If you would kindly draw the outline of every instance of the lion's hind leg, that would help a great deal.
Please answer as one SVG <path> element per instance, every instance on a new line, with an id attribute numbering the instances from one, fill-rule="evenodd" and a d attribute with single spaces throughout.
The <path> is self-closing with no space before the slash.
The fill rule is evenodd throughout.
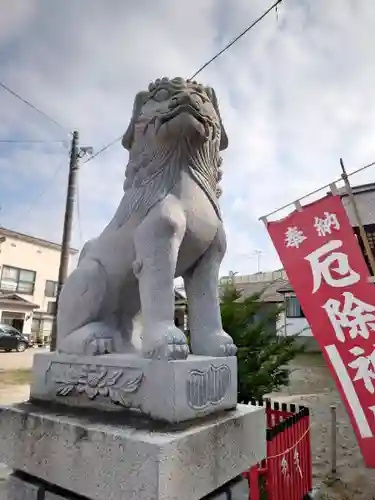
<path id="1" fill-rule="evenodd" d="M 58 341 L 57 347 L 59 351 L 71 354 L 104 354 L 113 350 L 113 341 L 116 329 L 101 321 L 99 317 L 107 296 L 107 274 L 100 262 L 87 256 L 80 262 L 79 266 L 69 277 L 61 293 L 59 300 L 57 321 Z"/>

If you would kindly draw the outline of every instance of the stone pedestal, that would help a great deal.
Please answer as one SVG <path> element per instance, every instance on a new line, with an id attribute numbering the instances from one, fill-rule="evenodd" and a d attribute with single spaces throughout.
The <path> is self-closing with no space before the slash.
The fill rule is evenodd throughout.
<path id="1" fill-rule="evenodd" d="M 117 412 L 69 408 L 65 406 L 53 407 L 52 402 L 44 406 L 31 403 L 26 403 L 10 407 L 2 407 L 0 411 L 0 460 L 15 470 L 20 471 L 49 487 L 44 486 L 48 499 L 70 500 L 79 495 L 91 500 L 201 500 L 266 456 L 266 422 L 263 408 L 240 405 L 234 410 L 220 412 L 194 421 L 177 424 L 154 422 L 142 416 L 127 411 Z M 32 496 L 20 496 L 16 499 L 35 500 Z"/>
<path id="2" fill-rule="evenodd" d="M 10 475 L 8 481 L 2 486 L 0 482 L 0 500 L 85 500 L 82 496 L 78 496 L 70 492 L 46 483 L 19 472 Z M 242 476 L 238 476 L 202 499 L 203 500 L 248 500 L 249 496 L 249 487 L 247 481 L 242 478 Z"/>
<path id="3" fill-rule="evenodd" d="M 179 422 L 201 417 L 222 410 L 235 408 L 237 401 L 237 357 L 225 357 L 189 356 L 187 360 L 173 361 L 162 361 L 147 359 L 135 355 L 117 354 L 98 356 L 80 356 L 55 353 L 41 353 L 34 356 L 33 379 L 30 396 L 32 400 L 57 402 L 73 406 L 102 409 L 113 411 L 125 408 L 136 409 L 154 419 L 172 422 Z"/>

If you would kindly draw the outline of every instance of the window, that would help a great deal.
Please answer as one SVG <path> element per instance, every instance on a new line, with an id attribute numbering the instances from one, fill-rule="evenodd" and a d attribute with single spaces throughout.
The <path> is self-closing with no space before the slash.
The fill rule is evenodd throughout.
<path id="1" fill-rule="evenodd" d="M 48 280 L 46 281 L 45 290 L 45 296 L 50 297 L 56 297 L 57 295 L 57 287 L 58 283 L 56 281 Z"/>
<path id="2" fill-rule="evenodd" d="M 304 318 L 305 316 L 301 306 L 297 298 L 295 297 L 287 297 L 286 300 L 286 316 L 289 318 Z"/>
<path id="3" fill-rule="evenodd" d="M 4 291 L 13 292 L 32 295 L 34 292 L 36 273 L 35 271 L 21 269 L 14 267 L 4 265 L 2 269 L 0 288 Z"/>
<path id="4" fill-rule="evenodd" d="M 19 332 L 13 328 L 9 326 L 5 327 L 3 327 L 3 330 L 5 334 L 12 336 L 19 336 Z"/>
<path id="5" fill-rule="evenodd" d="M 49 301 L 47 305 L 47 313 L 52 315 L 55 314 L 56 308 L 56 302 L 54 301 Z"/>

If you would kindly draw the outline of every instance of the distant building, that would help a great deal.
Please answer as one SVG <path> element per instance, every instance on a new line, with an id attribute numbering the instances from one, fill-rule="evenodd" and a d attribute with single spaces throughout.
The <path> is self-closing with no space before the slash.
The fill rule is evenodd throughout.
<path id="1" fill-rule="evenodd" d="M 240 275 L 232 273 L 219 279 L 219 290 L 222 290 L 227 283 L 232 283 L 241 294 L 240 301 L 255 295 L 259 295 L 258 301 L 262 304 L 252 321 L 263 320 L 269 316 L 270 309 L 283 304 L 284 300 L 284 296 L 278 292 L 278 289 L 288 283 L 284 269 L 268 272 L 260 272 L 250 275 Z M 273 319 L 271 323 L 268 319 L 267 323 L 270 332 L 277 334 L 277 324 Z"/>
<path id="2" fill-rule="evenodd" d="M 364 185 L 353 186 L 352 188 L 354 196 L 361 218 L 362 223 L 366 232 L 369 243 L 373 253 L 375 256 L 375 183 L 362 184 Z M 354 230 L 354 231 L 358 238 L 359 244 L 370 271 L 372 273 L 360 235 L 359 228 L 357 224 L 352 204 L 349 197 L 343 188 L 341 191 L 342 201 Z"/>
<path id="3" fill-rule="evenodd" d="M 40 340 L 48 340 L 51 332 L 56 296 L 61 249 L 60 245 L 46 240 L 0 227 L 0 322 L 11 325 L 30 337 Z M 71 255 L 77 254 L 79 250 L 71 249 Z"/>
<path id="4" fill-rule="evenodd" d="M 224 276 L 219 279 L 219 286 L 227 283 L 232 282 L 236 284 L 247 283 L 264 283 L 269 283 L 273 282 L 277 280 L 287 280 L 287 276 L 284 269 L 273 270 L 275 271 L 264 272 L 260 272 L 249 275 L 239 275 L 235 273 L 231 273 L 227 276 Z"/>
<path id="5" fill-rule="evenodd" d="M 175 325 L 182 330 L 187 330 L 187 302 L 185 294 L 183 289 L 179 289 L 175 288 L 175 318 L 174 316 Z"/>

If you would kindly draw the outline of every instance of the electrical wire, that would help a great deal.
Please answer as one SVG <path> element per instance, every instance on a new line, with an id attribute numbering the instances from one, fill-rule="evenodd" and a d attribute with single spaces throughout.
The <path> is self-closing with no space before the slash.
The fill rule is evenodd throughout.
<path id="1" fill-rule="evenodd" d="M 45 184 L 45 185 L 38 195 L 31 204 L 26 211 L 22 219 L 23 220 L 28 216 L 29 216 L 32 211 L 40 201 L 42 198 L 46 193 L 48 188 L 51 183 L 56 177 L 61 170 L 62 168 L 66 166 L 66 159 L 60 163 L 52 175 Z"/>
<path id="2" fill-rule="evenodd" d="M 284 0 L 278 0 L 259 17 L 233 40 L 213 57 L 197 70 L 190 79 L 194 78 L 208 66 L 225 52 L 254 27 L 275 8 L 277 13 L 277 6 Z M 8 87 L 4 83 L 0 82 L 0 86 L 9 93 L 38 113 L 65 131 L 71 134 L 67 129 L 58 122 L 44 112 L 39 109 L 30 102 Z M 83 162 L 84 165 L 89 162 L 111 147 L 122 138 L 123 134 L 104 146 L 98 151 Z M 77 212 L 79 231 L 82 240 L 82 232 L 80 218 L 79 197 L 78 188 L 77 191 Z M 26 214 L 27 216 L 44 195 L 47 189 L 47 185 L 31 206 Z M 5 141 L 0 141 L 1 143 L 42 142 L 48 142 L 46 141 Z M 61 164 L 50 179 L 48 184 L 54 179 L 62 167 Z M 59 143 L 64 141 L 55 141 Z"/>
<path id="3" fill-rule="evenodd" d="M 284 0 L 278 0 L 270 7 L 259 17 L 249 26 L 225 47 L 213 57 L 203 65 L 194 73 L 190 79 L 191 80 L 197 76 L 204 69 L 238 41 L 241 38 L 248 32 L 274 9 L 277 9 L 278 5 Z M 96 153 L 90 157 L 83 163 L 87 163 L 96 157 L 109 148 L 121 139 L 123 134 L 122 135 L 103 147 Z"/>
<path id="4" fill-rule="evenodd" d="M 2 144 L 4 143 L 17 144 L 30 144 L 28 143 L 35 144 L 48 144 L 57 143 L 62 144 L 66 141 L 60 140 L 53 140 L 49 141 L 41 140 L 0 140 L 1 145 Z"/>
<path id="5" fill-rule="evenodd" d="M 119 141 L 123 136 L 123 134 L 120 134 L 122 135 L 118 137 L 103 147 L 98 151 L 94 154 L 92 155 L 83 162 L 83 164 L 85 164 L 89 162 L 95 158 L 103 152 L 108 149 L 113 145 Z"/>
<path id="6" fill-rule="evenodd" d="M 35 111 L 37 112 L 62 129 L 66 132 L 70 133 L 67 129 L 54 119 L 41 110 L 39 109 L 30 102 L 11 89 L 3 83 L 0 80 L 0 87 L 2 88 L 12 95 Z"/>
<path id="7" fill-rule="evenodd" d="M 79 235 L 80 240 L 80 244 L 82 244 L 84 240 L 83 238 L 83 234 L 81 220 L 80 201 L 80 188 L 79 179 L 77 176 L 77 180 L 76 199 L 76 204 L 77 220 L 77 224 Z"/>
<path id="8" fill-rule="evenodd" d="M 285 205 L 257 219 L 261 221 L 266 221 L 267 218 L 291 206 L 300 201 L 320 192 L 321 191 L 328 188 L 332 185 L 338 182 L 342 181 L 342 177 L 339 178 L 324 185 L 304 195 L 296 200 Z M 346 175 L 349 177 L 375 165 L 375 161 L 371 163 L 357 169 Z"/>
<path id="9" fill-rule="evenodd" d="M 198 74 L 219 57 L 232 46 L 241 38 L 251 30 L 257 24 L 270 13 L 273 9 L 277 9 L 278 5 L 284 0 L 278 0 L 270 7 L 259 17 L 249 26 L 241 33 L 226 46 L 208 61 L 199 68 L 192 76 L 190 80 L 194 79 Z"/>

